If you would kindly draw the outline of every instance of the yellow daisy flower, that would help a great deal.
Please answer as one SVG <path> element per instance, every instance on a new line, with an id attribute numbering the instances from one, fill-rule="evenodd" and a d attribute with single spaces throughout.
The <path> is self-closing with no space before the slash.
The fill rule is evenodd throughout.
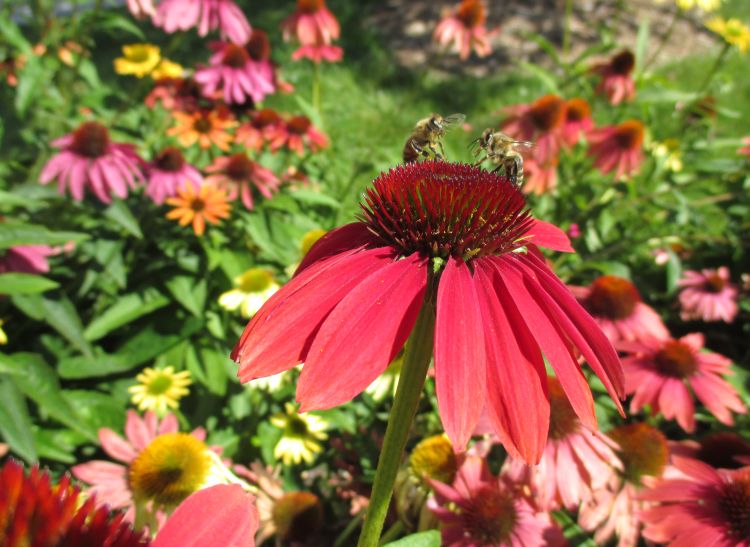
<path id="1" fill-rule="evenodd" d="M 242 316 L 248 318 L 256 314 L 260 307 L 281 287 L 275 280 L 272 272 L 263 268 L 251 268 L 234 280 L 235 289 L 226 292 L 220 295 L 218 302 L 221 307 L 232 312 L 239 309 Z"/>
<path id="2" fill-rule="evenodd" d="M 654 156 L 660 159 L 663 163 L 666 169 L 673 172 L 680 172 L 683 166 L 681 158 L 681 153 L 679 149 L 679 141 L 676 139 L 667 139 L 667 140 L 653 144 L 652 149 Z"/>
<path id="3" fill-rule="evenodd" d="M 307 254 L 312 246 L 322 237 L 328 232 L 322 229 L 314 229 L 305 233 L 301 239 L 300 248 L 300 256 L 303 257 Z M 285 268 L 285 272 L 289 277 L 293 276 L 300 262 L 296 262 L 291 264 Z"/>
<path id="4" fill-rule="evenodd" d="M 746 53 L 750 47 L 750 28 L 741 21 L 735 18 L 725 19 L 721 17 L 713 17 L 706 25 L 709 29 L 719 35 L 729 44 L 736 46 L 742 54 Z"/>
<path id="5" fill-rule="evenodd" d="M 133 75 L 139 78 L 142 78 L 150 74 L 159 64 L 161 60 L 160 47 L 150 44 L 131 44 L 122 46 L 123 56 L 114 60 L 115 73 L 122 75 Z"/>
<path id="6" fill-rule="evenodd" d="M 722 0 L 677 0 L 677 4 L 681 9 L 686 10 L 693 9 L 691 8 L 696 7 L 702 10 L 707 12 L 711 12 L 717 10 L 721 6 Z"/>
<path id="7" fill-rule="evenodd" d="M 297 413 L 293 404 L 287 403 L 285 407 L 286 412 L 274 415 L 270 420 L 275 427 L 282 429 L 283 433 L 274 450 L 274 455 L 277 459 L 281 459 L 285 465 L 298 464 L 302 462 L 312 463 L 315 454 L 321 452 L 322 446 L 316 441 L 328 439 L 325 431 L 328 427 L 329 423 L 320 417 L 308 413 L 302 414 Z"/>
<path id="8" fill-rule="evenodd" d="M 181 398 L 189 393 L 188 386 L 192 383 L 189 371 L 175 372 L 174 367 L 169 366 L 162 369 L 147 368 L 135 377 L 139 383 L 127 390 L 132 394 L 130 401 L 142 411 L 151 410 L 162 416 L 166 413 L 168 408 L 174 409 L 178 408 L 178 403 Z"/>
<path id="9" fill-rule="evenodd" d="M 151 73 L 151 77 L 155 80 L 170 78 L 180 78 L 184 74 L 185 70 L 180 64 L 171 61 L 167 59 L 162 59 L 161 61 Z"/>
<path id="10" fill-rule="evenodd" d="M 4 323 L 4 321 L 0 319 L 0 345 L 4 345 L 8 343 L 8 339 L 7 336 L 2 327 Z"/>

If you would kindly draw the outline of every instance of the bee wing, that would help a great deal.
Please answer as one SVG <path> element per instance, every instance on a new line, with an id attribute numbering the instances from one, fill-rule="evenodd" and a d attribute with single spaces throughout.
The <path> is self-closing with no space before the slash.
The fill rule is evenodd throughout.
<path id="1" fill-rule="evenodd" d="M 514 141 L 516 140 L 512 141 L 512 145 L 517 148 L 527 150 L 533 149 L 535 145 L 533 142 L 525 141 Z"/>
<path id="2" fill-rule="evenodd" d="M 443 118 L 443 123 L 446 127 L 449 126 L 454 126 L 462 123 L 466 118 L 465 114 L 458 113 L 454 113 Z"/>

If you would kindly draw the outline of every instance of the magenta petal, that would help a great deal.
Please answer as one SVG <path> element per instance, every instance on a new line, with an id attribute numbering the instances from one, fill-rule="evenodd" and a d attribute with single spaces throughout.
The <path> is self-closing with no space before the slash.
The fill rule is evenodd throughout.
<path id="1" fill-rule="evenodd" d="M 303 361 L 314 336 L 324 319 L 349 291 L 359 284 L 363 278 L 393 261 L 392 250 L 385 248 L 354 252 L 348 252 L 314 264 L 293 279 L 272 296 L 247 325 L 240 340 L 231 354 L 231 358 L 240 364 L 238 375 L 242 382 L 275 374 L 292 367 Z"/>
<path id="2" fill-rule="evenodd" d="M 524 237 L 528 238 L 530 243 L 542 247 L 564 252 L 575 252 L 566 233 L 555 225 L 547 222 L 535 219 L 526 233 Z"/>
<path id="3" fill-rule="evenodd" d="M 129 463 L 136 458 L 137 452 L 132 445 L 112 430 L 108 428 L 101 428 L 98 433 L 99 439 L 103 449 L 111 457 L 125 463 Z"/>
<path id="4" fill-rule="evenodd" d="M 486 364 L 482 319 L 475 287 L 475 280 L 466 264 L 451 257 L 441 276 L 438 289 L 434 347 L 437 398 L 440 417 L 447 435 L 451 440 L 455 450 L 463 451 L 477 424 L 484 405 Z"/>
<path id="5" fill-rule="evenodd" d="M 422 304 L 427 281 L 427 262 L 416 253 L 406 258 L 383 266 L 364 279 L 342 299 L 322 324 L 311 346 L 297 385 L 297 399 L 301 404 L 300 412 L 316 409 L 329 408 L 348 401 L 363 391 L 388 365 L 402 347 L 411 332 Z"/>
<path id="6" fill-rule="evenodd" d="M 340 227 L 327 233 L 316 242 L 309 250 L 300 263 L 295 273 L 295 277 L 312 264 L 316 262 L 348 250 L 352 250 L 365 245 L 374 241 L 374 236 L 362 222 L 355 222 Z"/>
<path id="7" fill-rule="evenodd" d="M 147 447 L 155 436 L 150 432 L 144 419 L 143 419 L 133 410 L 128 410 L 126 419 L 125 432 L 127 440 L 131 443 L 135 450 L 139 452 Z"/>
<path id="8" fill-rule="evenodd" d="M 492 264 L 478 259 L 475 263 L 478 295 L 485 329 L 485 338 L 487 357 L 487 398 L 489 415 L 501 440 L 511 454 L 531 464 L 538 463 L 544 451 L 549 425 L 549 399 L 547 391 L 547 374 L 538 348 L 517 325 L 521 320 L 509 306 L 507 310 L 498 298 L 491 277 L 493 270 Z"/>

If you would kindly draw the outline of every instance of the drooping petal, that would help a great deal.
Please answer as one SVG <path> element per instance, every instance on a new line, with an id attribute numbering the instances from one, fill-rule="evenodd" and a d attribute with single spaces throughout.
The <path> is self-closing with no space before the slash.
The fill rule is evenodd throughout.
<path id="1" fill-rule="evenodd" d="M 485 399 L 485 379 L 486 359 L 482 319 L 475 287 L 475 281 L 466 263 L 450 258 L 441 276 L 438 288 L 434 348 L 437 397 L 440 417 L 446 432 L 456 450 L 463 450 L 472 434 L 481 415 Z"/>
<path id="2" fill-rule="evenodd" d="M 137 456 L 137 452 L 130 443 L 112 430 L 108 428 L 101 428 L 98 433 L 99 439 L 103 449 L 112 457 L 124 463 L 128 463 L 134 460 Z"/>
<path id="3" fill-rule="evenodd" d="M 303 258 L 298 267 L 295 273 L 295 277 L 312 264 L 326 258 L 349 250 L 353 250 L 374 241 L 374 236 L 362 222 L 355 222 L 340 227 L 327 233 L 318 240 L 309 250 Z"/>
<path id="4" fill-rule="evenodd" d="M 423 301 L 427 280 L 427 264 L 417 253 L 383 266 L 364 279 L 343 298 L 324 321 L 316 334 L 308 353 L 297 387 L 297 399 L 301 404 L 300 411 L 329 408 L 348 401 L 364 390 L 388 365 L 403 346 L 414 325 Z"/>
<path id="5" fill-rule="evenodd" d="M 550 223 L 536 219 L 534 219 L 525 236 L 532 244 L 558 251 L 565 252 L 575 252 L 566 233 L 558 227 Z"/>

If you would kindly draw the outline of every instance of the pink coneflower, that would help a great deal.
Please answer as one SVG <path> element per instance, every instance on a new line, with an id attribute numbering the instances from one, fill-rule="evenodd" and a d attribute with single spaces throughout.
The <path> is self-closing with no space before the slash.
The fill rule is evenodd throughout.
<path id="1" fill-rule="evenodd" d="M 631 341 L 654 337 L 660 339 L 669 338 L 668 330 L 657 313 L 652 308 L 641 301 L 640 294 L 634 284 L 623 278 L 611 275 L 598 277 L 589 287 L 569 287 L 573 293 L 583 306 L 595 319 L 610 340 L 614 343 L 622 341 Z"/>
<path id="2" fill-rule="evenodd" d="M 22 245 L 9 248 L 0 253 L 0 274 L 4 273 L 15 272 L 33 274 L 47 273 L 50 269 L 47 261 L 47 257 L 55 253 L 54 249 L 45 245 Z"/>
<path id="3" fill-rule="evenodd" d="M 635 56 L 630 50 L 625 50 L 612 57 L 609 61 L 597 65 L 592 68 L 593 72 L 597 73 L 601 76 L 601 80 L 596 89 L 597 92 L 606 95 L 609 101 L 613 106 L 633 99 L 635 95 L 635 84 L 632 77 L 632 73 L 635 67 Z"/>
<path id="4" fill-rule="evenodd" d="M 533 141 L 535 145 L 533 157 L 540 165 L 548 164 L 556 159 L 562 142 L 562 130 L 565 119 L 566 103 L 561 97 L 550 93 L 529 104 L 519 104 L 504 108 L 503 111 L 510 116 L 501 123 L 502 130 L 515 139 L 526 141 Z"/>
<path id="5" fill-rule="evenodd" d="M 251 160 L 243 153 L 238 153 L 231 156 L 217 158 L 205 171 L 210 174 L 205 179 L 206 184 L 213 184 L 227 191 L 229 201 L 236 200 L 239 196 L 244 206 L 249 210 L 254 209 L 254 203 L 252 187 L 256 188 L 265 199 L 270 199 L 278 189 L 280 181 L 272 171 Z"/>
<path id="6" fill-rule="evenodd" d="M 343 55 L 343 50 L 339 47 L 332 45 L 333 40 L 339 39 L 340 27 L 338 22 L 331 12 L 327 9 L 324 0 L 297 0 L 297 8 L 293 14 L 283 21 L 282 25 L 283 37 L 286 42 L 296 38 L 300 45 L 293 55 L 293 60 L 307 58 L 317 63 L 322 61 L 335 62 L 340 61 Z"/>
<path id="7" fill-rule="evenodd" d="M 505 546 L 550 546 L 566 544 L 561 531 L 554 523 L 548 513 L 537 511 L 524 496 L 517 495 L 512 486 L 502 478 L 492 476 L 484 459 L 476 456 L 468 456 L 458 471 L 452 485 L 430 479 L 436 497 L 427 503 L 441 522 L 442 545 L 452 547 Z"/>
<path id="8" fill-rule="evenodd" d="M 670 454 L 698 460 L 716 468 L 729 469 L 737 469 L 750 464 L 750 442 L 736 433 L 729 431 L 720 431 L 722 432 L 711 433 L 697 440 L 688 439 L 683 441 L 670 443 Z"/>
<path id="9" fill-rule="evenodd" d="M 243 44 L 250 38 L 251 28 L 241 9 L 231 0 L 162 0 L 159 4 L 153 23 L 167 32 L 172 33 L 178 30 L 187 30 L 194 27 L 198 27 L 198 35 L 203 36 L 214 30 L 219 30 L 222 39 L 227 39 L 236 44 Z"/>
<path id="10" fill-rule="evenodd" d="M 575 239 L 579 238 L 582 234 L 579 224 L 575 223 L 572 223 L 566 231 L 566 233 L 570 239 Z"/>
<path id="11" fill-rule="evenodd" d="M 57 179 L 59 193 L 64 194 L 67 187 L 75 200 L 82 201 L 86 187 L 95 194 L 99 200 L 105 203 L 112 203 L 112 194 L 122 199 L 127 198 L 128 188 L 132 189 L 143 179 L 139 168 L 143 161 L 135 152 L 131 144 L 110 142 L 108 130 L 102 125 L 96 122 L 85 122 L 73 132 L 55 140 L 52 145 L 62 150 L 47 162 L 40 175 L 40 183 L 45 184 Z"/>
<path id="12" fill-rule="evenodd" d="M 480 58 L 490 54 L 492 50 L 490 43 L 492 36 L 497 33 L 499 29 L 488 31 L 485 25 L 486 21 L 486 9 L 483 2 L 479 0 L 462 0 L 460 4 L 452 10 L 445 13 L 434 31 L 433 38 L 442 47 L 452 45 L 453 52 L 458 52 L 462 60 L 468 59 L 472 48 Z"/>
<path id="13" fill-rule="evenodd" d="M 556 188 L 558 179 L 557 174 L 557 167 L 558 163 L 557 158 L 553 158 L 553 160 L 541 166 L 534 158 L 529 158 L 524 161 L 524 170 L 523 191 L 526 193 L 532 193 L 536 195 L 541 195 L 551 191 Z"/>
<path id="14" fill-rule="evenodd" d="M 721 267 L 717 269 L 705 269 L 700 272 L 687 270 L 677 284 L 682 288 L 679 294 L 679 300 L 681 307 L 681 319 L 686 320 L 721 321 L 731 323 L 739 311 L 737 303 L 738 290 L 736 286 L 730 282 L 730 273 L 728 267 Z"/>
<path id="15" fill-rule="evenodd" d="M 305 147 L 309 148 L 312 153 L 328 146 L 328 138 L 314 126 L 308 117 L 303 115 L 290 117 L 283 125 L 279 125 L 274 128 L 269 145 L 271 151 L 275 152 L 284 147 L 285 147 L 301 156 L 305 153 Z"/>
<path id="16" fill-rule="evenodd" d="M 693 333 L 678 339 L 643 339 L 637 342 L 623 343 L 617 347 L 629 354 L 623 360 L 627 392 L 634 395 L 631 404 L 631 412 L 637 412 L 648 404 L 654 414 L 661 412 L 668 419 L 675 419 L 684 430 L 692 433 L 695 428 L 695 412 L 691 391 L 718 420 L 727 425 L 733 425 L 732 411 L 745 414 L 746 409 L 734 388 L 723 377 L 730 374 L 731 360 L 719 354 L 703 351 L 704 337 L 701 333 Z"/>
<path id="17" fill-rule="evenodd" d="M 571 147 L 578 143 L 580 138 L 592 130 L 594 126 L 593 119 L 591 115 L 591 107 L 585 99 L 581 98 L 574 98 L 566 101 L 565 116 L 562 128 L 562 139 L 565 145 Z"/>
<path id="18" fill-rule="evenodd" d="M 214 42 L 209 46 L 216 52 L 210 57 L 211 66 L 199 68 L 195 75 L 195 80 L 203 86 L 204 96 L 211 97 L 220 93 L 227 104 L 244 104 L 249 98 L 255 103 L 261 102 L 265 96 L 275 91 L 275 79 L 273 66 L 269 60 L 268 38 L 263 31 L 255 30 L 246 47 L 230 43 Z"/>
<path id="19" fill-rule="evenodd" d="M 156 11 L 153 0 L 127 0 L 127 7 L 133 16 L 139 19 L 144 19 L 147 17 L 151 18 L 156 15 Z"/>
<path id="20" fill-rule="evenodd" d="M 278 373 L 304 362 L 296 393 L 302 412 L 332 407 L 347 402 L 368 387 L 386 368 L 403 346 L 413 327 L 430 285 L 428 297 L 436 301 L 434 353 L 438 407 L 445 430 L 458 450 L 465 448 L 486 402 L 496 434 L 512 454 L 531 462 L 539 461 L 545 447 L 549 421 L 547 383 L 542 351 L 552 365 L 581 421 L 595 428 L 593 398 L 571 349 L 577 346 L 615 398 L 622 387 L 622 373 L 616 353 L 602 332 L 540 257 L 537 245 L 570 252 L 569 240 L 560 229 L 530 217 L 522 193 L 506 179 L 475 167 L 430 160 L 398 167 L 380 175 L 365 193 L 360 221 L 333 230 L 320 239 L 306 255 L 292 280 L 276 293 L 250 322 L 232 353 L 242 382 Z M 529 252 L 512 252 L 525 246 Z"/>
<path id="21" fill-rule="evenodd" d="M 343 57 L 343 52 L 342 48 L 336 46 L 322 45 L 303 45 L 293 52 L 292 59 L 296 61 L 301 59 L 306 58 L 316 63 L 320 63 L 324 61 L 332 63 L 341 61 Z"/>
<path id="22" fill-rule="evenodd" d="M 275 110 L 269 108 L 265 108 L 252 113 L 250 121 L 243 124 L 237 129 L 235 137 L 235 142 L 249 150 L 260 151 L 273 137 L 277 132 L 284 127 L 284 122 L 282 118 Z"/>
<path id="23" fill-rule="evenodd" d="M 588 154 L 594 158 L 594 165 L 603 173 L 608 173 L 614 170 L 616 178 L 635 173 L 639 168 L 643 160 L 643 152 L 642 148 L 645 130 L 643 124 L 636 120 L 628 120 L 618 125 L 603 127 L 591 130 L 587 136 L 590 143 L 590 148 Z"/>
<path id="24" fill-rule="evenodd" d="M 516 481 L 530 484 L 536 502 L 543 510 L 551 510 L 563 507 L 569 509 L 577 508 L 585 496 L 590 496 L 591 492 L 604 488 L 611 480 L 615 470 L 623 470 L 622 465 L 615 452 L 616 446 L 614 442 L 602 433 L 585 429 L 575 414 L 558 380 L 549 376 L 550 410 L 550 424 L 548 441 L 543 456 L 537 466 L 530 466 L 509 456 L 504 465 L 502 473 Z"/>
<path id="25" fill-rule="evenodd" d="M 180 150 L 174 147 L 167 147 L 161 151 L 147 168 L 147 183 L 146 194 L 158 205 L 162 204 L 166 198 L 175 196 L 178 190 L 190 184 L 196 189 L 201 185 L 203 178 L 200 172 L 193 166 L 186 162 Z"/>
<path id="26" fill-rule="evenodd" d="M 737 153 L 743 155 L 750 157 L 750 137 L 746 137 L 742 139 L 742 142 L 745 146 L 742 147 L 737 150 Z"/>
<path id="27" fill-rule="evenodd" d="M 607 544 L 613 537 L 617 537 L 616 546 L 621 547 L 636 547 L 641 529 L 640 512 L 644 506 L 639 497 L 644 482 L 662 476 L 667 466 L 669 454 L 666 438 L 659 430 L 644 423 L 635 423 L 614 429 L 607 434 L 619 447 L 618 454 L 623 465 L 623 471 L 613 476 L 605 487 L 590 491 L 580 508 L 578 522 L 584 530 L 595 531 L 594 540 L 597 545 Z"/>
<path id="28" fill-rule="evenodd" d="M 702 462 L 674 456 L 673 465 L 683 473 L 682 477 L 665 479 L 659 482 L 652 488 L 641 493 L 639 498 L 659 504 L 642 512 L 640 516 L 644 523 L 643 535 L 647 540 L 670 545 L 708 545 L 726 547 L 750 547 L 750 467 L 745 467 L 734 471 L 718 470 Z"/>

